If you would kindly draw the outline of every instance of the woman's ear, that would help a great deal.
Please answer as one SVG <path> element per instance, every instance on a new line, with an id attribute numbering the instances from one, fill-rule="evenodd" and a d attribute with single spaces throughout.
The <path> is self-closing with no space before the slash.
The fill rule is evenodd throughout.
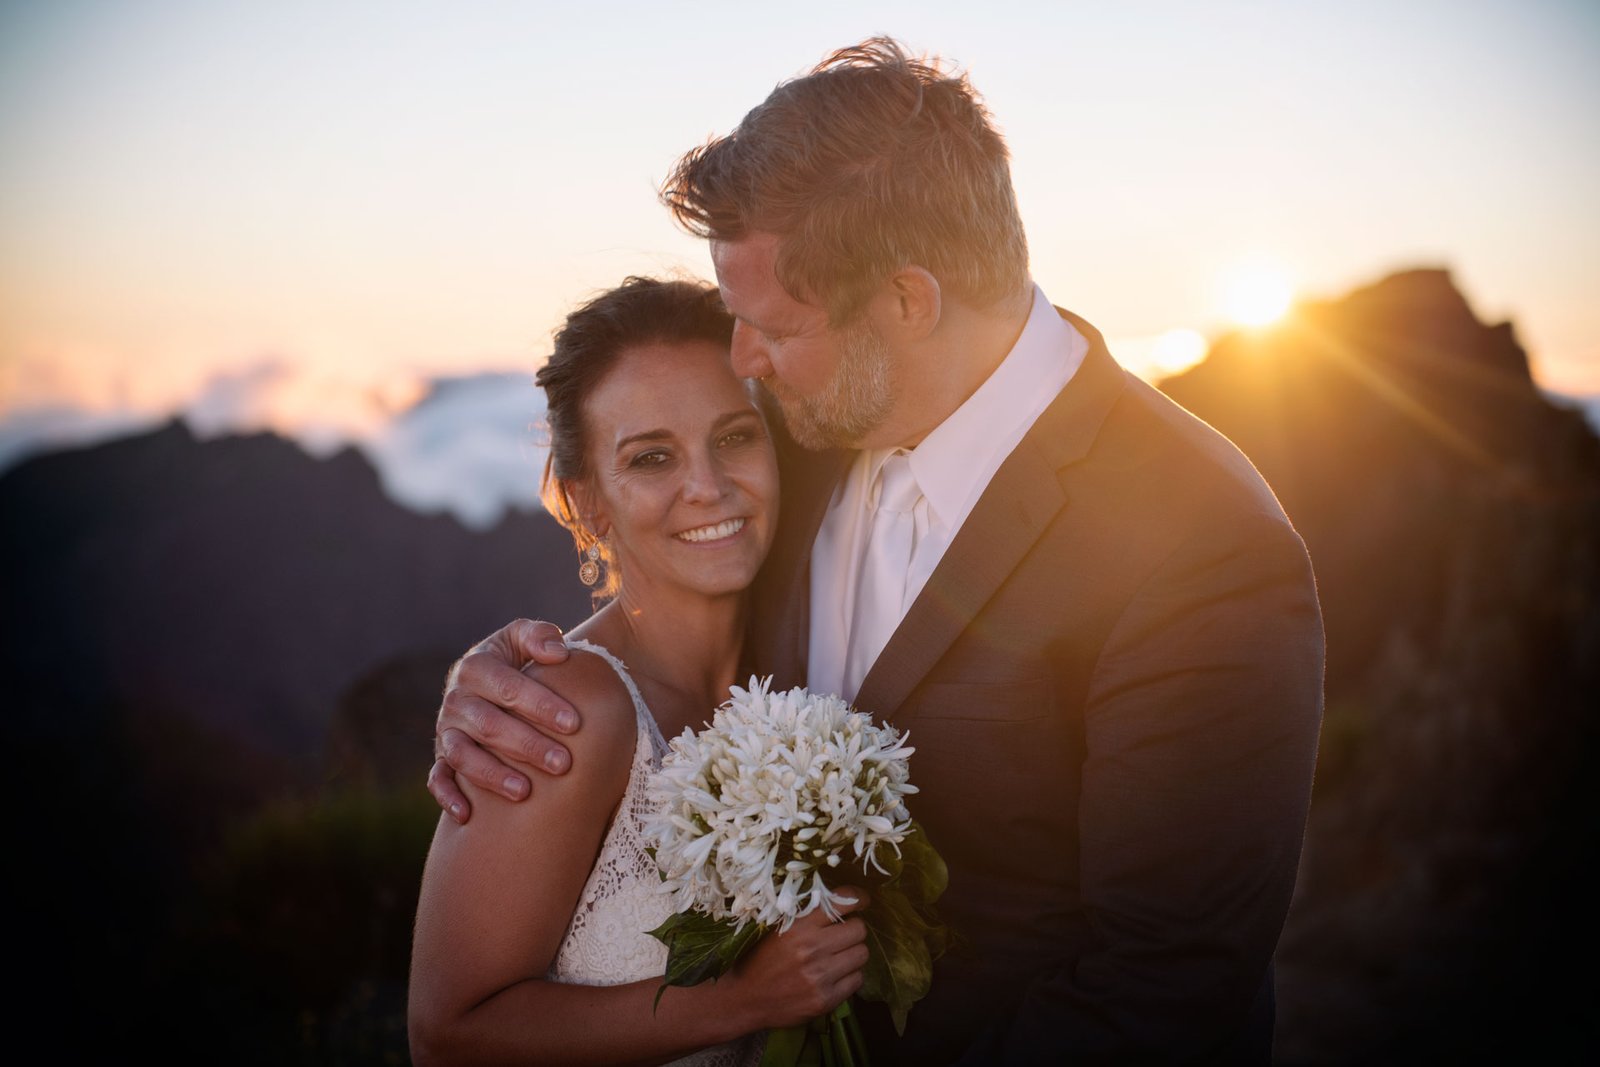
<path id="1" fill-rule="evenodd" d="M 609 532 L 609 520 L 606 516 L 598 498 L 588 483 L 576 481 L 565 485 L 565 491 L 575 516 L 589 535 L 597 541 L 603 539 Z"/>

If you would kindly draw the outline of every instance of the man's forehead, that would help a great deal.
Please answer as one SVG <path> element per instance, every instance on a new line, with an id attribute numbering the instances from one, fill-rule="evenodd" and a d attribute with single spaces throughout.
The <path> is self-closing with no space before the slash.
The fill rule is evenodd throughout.
<path id="1" fill-rule="evenodd" d="M 713 264 L 720 282 L 726 287 L 743 293 L 764 288 L 767 283 L 776 285 L 776 240 L 768 235 L 751 235 L 734 240 L 711 240 L 711 251 Z"/>
<path id="2" fill-rule="evenodd" d="M 735 315 L 763 313 L 801 313 L 821 310 L 796 299 L 783 288 L 776 275 L 777 237 L 770 234 L 756 233 L 731 241 L 711 240 L 711 253 L 713 265 L 724 302 Z"/>

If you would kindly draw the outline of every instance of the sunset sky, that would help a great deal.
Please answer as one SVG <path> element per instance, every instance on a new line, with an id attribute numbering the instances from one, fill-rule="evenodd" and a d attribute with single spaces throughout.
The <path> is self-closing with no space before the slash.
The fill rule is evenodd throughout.
<path id="1" fill-rule="evenodd" d="M 1097 323 L 1127 364 L 1148 375 L 1230 324 L 1229 293 L 1242 270 L 1306 296 L 1334 297 L 1402 266 L 1446 265 L 1483 319 L 1512 319 L 1545 387 L 1574 395 L 1600 395 L 1600 6 L 1589 1 L 1052 3 L 571 4 L 338 0 L 265 2 L 54 0 L 0 3 L 0 422 L 61 408 L 146 415 L 179 409 L 217 379 L 278 381 L 274 419 L 363 420 L 414 400 L 422 375 L 533 367 L 562 313 L 583 296 L 632 272 L 711 272 L 704 246 L 675 230 L 654 189 L 680 152 L 730 128 L 781 79 L 803 72 L 831 49 L 881 31 L 968 70 L 1008 138 L 1037 280 L 1052 299 Z"/>

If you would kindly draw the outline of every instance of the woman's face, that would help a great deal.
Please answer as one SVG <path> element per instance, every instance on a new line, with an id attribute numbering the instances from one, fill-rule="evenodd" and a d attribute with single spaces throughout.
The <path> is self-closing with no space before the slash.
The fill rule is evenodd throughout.
<path id="1" fill-rule="evenodd" d="M 716 595 L 740 592 L 754 579 L 774 536 L 778 505 L 778 479 L 775 455 L 764 422 L 743 382 L 732 372 L 728 349 L 710 341 L 651 343 L 628 348 L 583 404 L 590 476 L 579 490 L 579 505 L 591 530 L 608 537 L 630 596 L 638 596 L 651 586 Z"/>

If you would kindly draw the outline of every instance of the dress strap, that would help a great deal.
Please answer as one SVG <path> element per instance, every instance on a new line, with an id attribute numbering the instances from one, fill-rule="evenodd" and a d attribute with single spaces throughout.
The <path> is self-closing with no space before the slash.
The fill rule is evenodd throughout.
<path id="1" fill-rule="evenodd" d="M 639 725 L 650 730 L 656 730 L 656 724 L 625 664 L 608 649 L 583 639 L 564 637 L 565 643 L 569 649 L 587 651 L 601 658 L 611 666 L 623 682 L 631 698 Z"/>

